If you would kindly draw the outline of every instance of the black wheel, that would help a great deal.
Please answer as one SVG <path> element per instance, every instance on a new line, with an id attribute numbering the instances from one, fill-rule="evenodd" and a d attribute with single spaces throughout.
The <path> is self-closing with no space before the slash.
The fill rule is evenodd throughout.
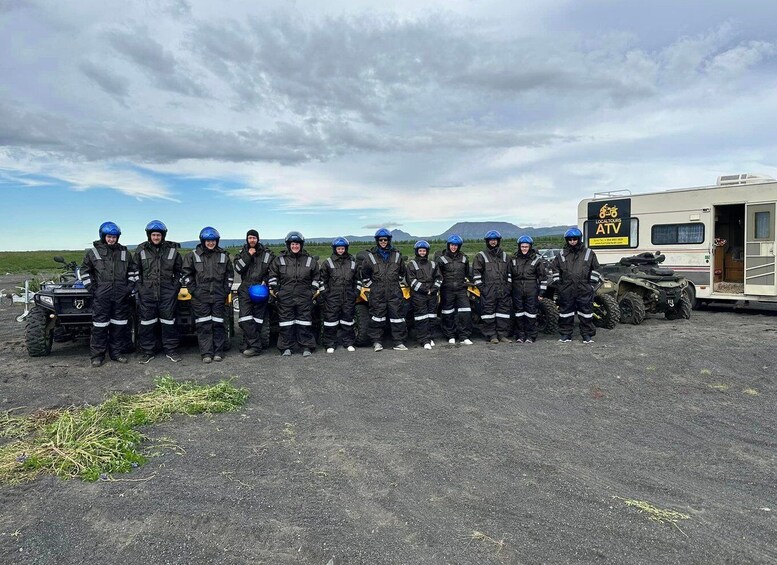
<path id="1" fill-rule="evenodd" d="M 537 324 L 537 328 L 540 333 L 547 334 L 558 334 L 559 314 L 558 306 L 550 299 L 545 298 L 539 301 Z"/>
<path id="2" fill-rule="evenodd" d="M 368 330 L 370 318 L 368 305 L 365 303 L 360 303 L 355 305 L 355 318 L 356 326 L 355 330 L 356 334 L 356 346 L 365 346 L 371 344 L 368 334 Z"/>
<path id="3" fill-rule="evenodd" d="M 49 312 L 41 308 L 36 306 L 29 313 L 26 319 L 25 340 L 29 356 L 33 357 L 48 356 L 51 351 L 53 340 L 53 320 L 50 324 Z"/>
<path id="4" fill-rule="evenodd" d="M 707 304 L 707 302 L 701 300 L 696 297 L 696 292 L 695 288 L 692 284 L 688 284 L 684 291 L 687 296 L 693 310 L 700 310 L 704 308 Z"/>
<path id="5" fill-rule="evenodd" d="M 228 306 L 224 323 L 225 336 L 224 351 L 229 351 L 232 347 L 232 339 L 234 336 L 234 310 L 230 303 Z"/>
<path id="6" fill-rule="evenodd" d="M 690 299 L 684 292 L 677 304 L 671 309 L 666 311 L 665 316 L 668 320 L 685 319 L 690 319 L 692 308 L 692 304 Z"/>
<path id="7" fill-rule="evenodd" d="M 132 307 L 128 322 L 129 328 L 129 342 L 124 353 L 129 354 L 139 350 L 139 320 L 135 309 Z"/>
<path id="8" fill-rule="evenodd" d="M 261 327 L 261 345 L 263 349 L 268 349 L 270 346 L 270 322 L 267 315 L 269 314 L 269 308 L 266 315 L 265 319 Z"/>
<path id="9" fill-rule="evenodd" d="M 645 308 L 643 300 L 641 296 L 634 292 L 628 292 L 624 294 L 619 303 L 620 313 L 620 321 L 623 323 L 637 325 L 641 324 L 645 317 Z"/>
<path id="10" fill-rule="evenodd" d="M 621 317 L 621 310 L 615 297 L 609 294 L 602 294 L 595 296 L 593 304 L 593 320 L 596 327 L 611 329 L 615 328 L 620 321 Z"/>

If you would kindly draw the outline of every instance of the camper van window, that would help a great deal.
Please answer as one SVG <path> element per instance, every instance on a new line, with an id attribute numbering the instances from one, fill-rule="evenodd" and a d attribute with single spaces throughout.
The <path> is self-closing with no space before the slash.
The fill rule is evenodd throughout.
<path id="1" fill-rule="evenodd" d="M 675 224 L 653 225 L 651 231 L 651 244 L 656 245 L 693 244 L 699 244 L 704 242 L 704 224 L 698 223 L 690 224 Z"/>
<path id="2" fill-rule="evenodd" d="M 770 214 L 767 210 L 762 212 L 755 212 L 755 228 L 754 239 L 770 239 Z"/>

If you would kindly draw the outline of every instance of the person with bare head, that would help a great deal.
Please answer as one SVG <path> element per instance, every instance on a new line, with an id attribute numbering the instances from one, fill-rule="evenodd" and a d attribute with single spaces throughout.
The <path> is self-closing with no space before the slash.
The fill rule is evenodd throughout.
<path id="1" fill-rule="evenodd" d="M 258 288 L 267 284 L 271 262 L 274 258 L 274 253 L 263 245 L 260 241 L 258 230 L 248 229 L 246 236 L 246 242 L 237 256 L 234 263 L 235 269 L 241 277 L 241 281 L 238 291 L 239 316 L 238 321 L 243 333 L 243 355 L 249 357 L 257 355 L 262 351 L 262 329 L 266 321 L 267 296 L 266 288 Z"/>

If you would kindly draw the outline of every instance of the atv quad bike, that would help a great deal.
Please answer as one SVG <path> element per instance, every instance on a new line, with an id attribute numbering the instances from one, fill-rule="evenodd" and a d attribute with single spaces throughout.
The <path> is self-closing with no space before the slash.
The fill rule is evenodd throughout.
<path id="1" fill-rule="evenodd" d="M 62 343 L 79 339 L 88 339 L 91 333 L 92 323 L 92 295 L 84 286 L 81 280 L 79 266 L 74 262 L 66 263 L 62 257 L 56 256 L 53 261 L 62 264 L 62 272 L 58 278 L 58 282 L 43 283 L 40 290 L 34 295 L 34 306 L 26 317 L 25 341 L 28 353 L 32 357 L 49 356 L 54 342 Z M 131 340 L 134 347 L 136 332 L 134 300 L 130 309 Z"/>
<path id="2" fill-rule="evenodd" d="M 687 280 L 670 269 L 659 267 L 666 257 L 647 252 L 621 259 L 618 263 L 600 266 L 600 272 L 616 285 L 616 294 L 621 313 L 621 322 L 637 325 L 643 321 L 647 313 L 663 313 L 668 320 L 689 319 L 691 314 L 691 302 L 688 289 L 689 284 Z"/>
<path id="3" fill-rule="evenodd" d="M 614 329 L 621 320 L 621 314 L 616 295 L 616 285 L 607 279 L 594 286 L 593 317 L 593 323 L 597 328 Z M 558 305 L 558 290 L 556 284 L 550 284 L 542 295 L 543 300 L 540 301 L 540 312 L 538 318 L 538 325 L 542 333 L 551 334 L 557 333 L 558 329 L 559 310 Z"/>

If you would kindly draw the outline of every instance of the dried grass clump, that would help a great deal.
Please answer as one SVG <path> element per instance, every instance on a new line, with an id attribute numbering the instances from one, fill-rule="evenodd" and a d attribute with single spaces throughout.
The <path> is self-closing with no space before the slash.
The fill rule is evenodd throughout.
<path id="1" fill-rule="evenodd" d="M 87 407 L 73 407 L 56 411 L 39 411 L 23 417 L 12 416 L 9 410 L 0 416 L 0 437 L 18 438 L 0 448 L 0 483 L 14 484 L 31 480 L 45 472 L 64 478 L 79 477 L 90 482 L 106 477 L 111 473 L 126 472 L 146 462 L 147 458 L 141 450 L 141 444 L 149 438 L 136 428 L 167 420 L 174 414 L 196 414 L 234 411 L 244 403 L 248 395 L 247 390 L 233 386 L 228 380 L 212 385 L 198 385 L 188 381 L 177 381 L 168 375 L 156 379 L 154 390 L 132 395 L 121 394 L 113 395 L 100 405 Z"/>

